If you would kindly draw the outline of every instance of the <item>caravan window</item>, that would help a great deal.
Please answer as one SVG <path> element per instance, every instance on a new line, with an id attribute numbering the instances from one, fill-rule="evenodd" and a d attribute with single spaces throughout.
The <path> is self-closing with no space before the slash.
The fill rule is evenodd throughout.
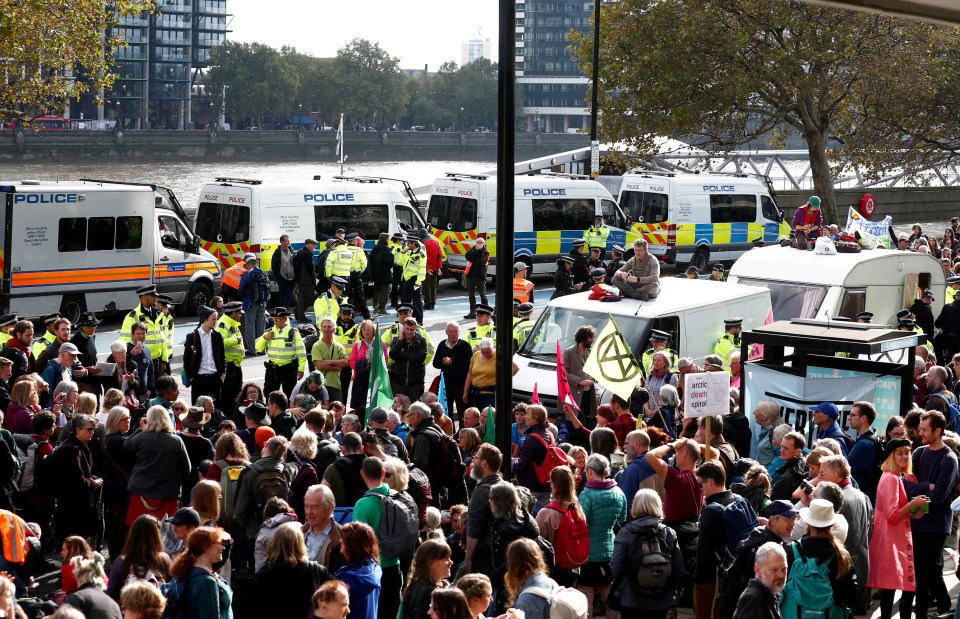
<path id="1" fill-rule="evenodd" d="M 533 199 L 532 203 L 533 215 L 533 231 L 570 230 L 585 230 L 593 224 L 595 213 L 595 201 L 588 199 Z"/>
<path id="2" fill-rule="evenodd" d="M 358 205 L 336 204 L 323 205 L 317 204 L 315 208 L 316 229 L 319 238 L 328 238 L 333 236 L 337 228 L 343 227 L 348 233 L 357 232 L 365 239 L 377 239 L 382 231 L 388 230 L 388 205 Z"/>
<path id="3" fill-rule="evenodd" d="M 815 317 L 829 289 L 826 285 L 808 285 L 797 283 L 785 283 L 741 277 L 737 280 L 739 284 L 766 288 L 770 291 L 773 320 L 790 320 L 796 318 L 811 318 Z"/>
<path id="4" fill-rule="evenodd" d="M 667 221 L 669 216 L 668 207 L 668 198 L 666 194 L 628 191 L 622 193 L 620 197 L 620 205 L 629 221 L 653 224 Z"/>
<path id="5" fill-rule="evenodd" d="M 58 249 L 59 253 L 85 251 L 86 247 L 87 233 L 87 222 L 86 218 L 63 218 L 59 220 Z"/>
<path id="6" fill-rule="evenodd" d="M 474 199 L 441 195 L 432 195 L 429 202 L 427 216 L 429 225 L 437 229 L 458 232 L 464 232 L 471 231 L 477 228 L 477 200 Z"/>
<path id="7" fill-rule="evenodd" d="M 857 315 L 865 310 L 866 289 L 845 289 L 842 297 L 838 315 L 849 318 L 856 323 Z"/>
<path id="8" fill-rule="evenodd" d="M 736 195 L 732 194 L 722 195 L 710 195 L 711 217 L 712 223 L 731 223 L 756 222 L 756 195 Z"/>
<path id="9" fill-rule="evenodd" d="M 240 205 L 203 202 L 198 207 L 196 218 L 195 232 L 200 238 L 208 241 L 224 243 L 235 243 L 247 241 L 249 237 L 250 208 Z"/>
<path id="10" fill-rule="evenodd" d="M 90 217 L 88 224 L 87 251 L 97 251 L 114 250 L 114 245 L 116 220 L 110 217 Z"/>

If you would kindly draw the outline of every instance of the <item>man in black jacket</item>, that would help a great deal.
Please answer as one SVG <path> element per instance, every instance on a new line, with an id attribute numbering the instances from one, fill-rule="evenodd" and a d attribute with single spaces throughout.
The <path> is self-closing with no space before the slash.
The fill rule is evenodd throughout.
<path id="1" fill-rule="evenodd" d="M 97 367 L 97 354 L 95 342 L 95 335 L 96 327 L 101 323 L 93 312 L 83 312 L 77 324 L 77 329 L 70 340 L 78 349 L 77 362 L 87 370 L 87 374 L 77 382 L 80 391 L 94 394 L 99 398 L 101 390 L 101 382 L 95 375 L 100 373 Z"/>
<path id="2" fill-rule="evenodd" d="M 304 241 L 304 246 L 296 252 L 293 259 L 297 297 L 296 301 L 295 318 L 302 322 L 306 321 L 305 310 L 312 306 L 316 293 L 316 282 L 314 270 L 314 252 L 318 244 L 316 240 L 309 238 Z"/>
<path id="3" fill-rule="evenodd" d="M 775 542 L 768 542 L 757 550 L 754 569 L 756 577 L 749 582 L 746 589 L 740 597 L 736 610 L 733 615 L 733 619 L 781 619 L 777 596 L 784 589 L 787 573 L 787 560 L 785 550 Z"/>
<path id="4" fill-rule="evenodd" d="M 568 255 L 573 259 L 573 266 L 571 271 L 574 287 L 581 291 L 590 279 L 588 262 L 583 253 L 585 242 L 583 239 L 573 240 L 573 246 Z"/>
<path id="5" fill-rule="evenodd" d="M 388 244 L 389 233 L 381 233 L 378 241 L 368 256 L 368 269 L 367 280 L 373 282 L 373 303 L 374 313 L 385 314 L 389 293 L 395 259 L 393 254 Z"/>
<path id="6" fill-rule="evenodd" d="M 217 402 L 217 408 L 223 408 L 218 402 L 221 396 L 221 390 L 226 368 L 225 353 L 222 335 L 215 328 L 218 315 L 215 310 L 207 306 L 202 306 L 198 311 L 200 323 L 196 330 L 189 332 L 185 338 L 183 369 L 190 382 L 192 404 L 201 395 L 208 395 Z"/>
<path id="7" fill-rule="evenodd" d="M 490 487 L 503 480 L 499 473 L 501 468 L 503 456 L 498 448 L 489 444 L 482 444 L 471 462 L 470 476 L 478 482 L 470 498 L 466 534 L 466 572 L 490 573 L 493 568 L 491 547 L 491 524 L 494 520 L 490 507 L 489 499 Z"/>
<path id="8" fill-rule="evenodd" d="M 805 439 L 802 434 L 792 431 L 785 435 L 781 442 L 780 455 L 785 464 L 776 471 L 781 476 L 771 489 L 771 500 L 791 500 L 793 494 L 807 476 L 807 468 L 803 452 L 805 445 Z"/>
<path id="9" fill-rule="evenodd" d="M 476 318 L 477 295 L 479 292 L 481 304 L 487 304 L 486 284 L 487 270 L 490 254 L 486 247 L 485 238 L 481 237 L 476 240 L 476 244 L 465 253 L 465 258 L 468 263 L 469 272 L 465 275 L 468 288 L 470 311 L 464 318 L 469 319 Z"/>
<path id="10" fill-rule="evenodd" d="M 427 353 L 427 343 L 424 337 L 419 333 L 418 324 L 415 318 L 407 317 L 403 322 L 400 336 L 391 343 L 389 350 L 389 358 L 393 363 L 389 370 L 391 385 L 394 395 L 402 394 L 408 396 L 412 401 L 418 399 L 424 393 L 425 364 Z"/>
<path id="11" fill-rule="evenodd" d="M 934 317 L 932 312 L 931 305 L 934 300 L 934 293 L 928 289 L 923 292 L 920 299 L 915 300 L 912 306 L 909 308 L 911 313 L 914 314 L 916 323 L 931 341 L 934 336 Z"/>
<path id="12" fill-rule="evenodd" d="M 788 500 L 775 500 L 770 503 L 764 512 L 768 521 L 766 526 L 758 527 L 752 531 L 748 538 L 738 545 L 735 559 L 725 573 L 724 606 L 727 611 L 724 615 L 731 618 L 738 607 L 738 600 L 755 575 L 756 555 L 760 548 L 769 543 L 774 543 L 785 549 L 800 511 Z"/>

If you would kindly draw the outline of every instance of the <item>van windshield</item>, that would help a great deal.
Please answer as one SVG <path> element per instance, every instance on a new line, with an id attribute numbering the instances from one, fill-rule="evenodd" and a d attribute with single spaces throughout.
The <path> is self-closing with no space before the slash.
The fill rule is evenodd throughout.
<path id="1" fill-rule="evenodd" d="M 315 208 L 316 229 L 319 240 L 333 237 L 338 228 L 344 228 L 348 234 L 355 232 L 361 235 L 365 239 L 377 239 L 380 233 L 388 230 L 389 220 L 389 211 L 387 205 L 330 204 L 317 204 Z"/>
<path id="2" fill-rule="evenodd" d="M 736 282 L 744 285 L 767 288 L 770 292 L 773 317 L 774 321 L 783 320 L 791 320 L 795 318 L 815 318 L 828 290 L 827 285 L 777 282 L 740 277 Z"/>
<path id="3" fill-rule="evenodd" d="M 548 306 L 518 353 L 523 357 L 556 360 L 557 339 L 560 341 L 561 350 L 575 344 L 575 335 L 578 328 L 585 325 L 593 326 L 599 334 L 606 325 L 609 318 L 608 313 L 552 306 Z M 646 340 L 646 332 L 649 327 L 649 319 L 630 316 L 616 316 L 615 321 L 637 362 L 643 350 L 642 345 Z"/>
<path id="4" fill-rule="evenodd" d="M 668 220 L 668 195 L 659 193 L 626 191 L 620 195 L 620 206 L 630 222 L 655 223 L 660 223 Z"/>
<path id="5" fill-rule="evenodd" d="M 455 232 L 465 232 L 474 230 L 477 226 L 477 199 L 440 195 L 432 195 L 429 201 L 427 215 L 427 223 L 435 229 L 445 230 Z"/>
<path id="6" fill-rule="evenodd" d="M 249 237 L 249 226 L 250 212 L 248 207 L 239 205 L 203 202 L 199 205 L 196 216 L 195 232 L 198 237 L 207 241 L 232 244 L 247 241 Z"/>

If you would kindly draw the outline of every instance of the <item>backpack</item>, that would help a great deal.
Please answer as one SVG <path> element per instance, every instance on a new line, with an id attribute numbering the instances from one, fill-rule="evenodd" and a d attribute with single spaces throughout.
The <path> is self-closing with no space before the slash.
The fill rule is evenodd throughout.
<path id="1" fill-rule="evenodd" d="M 184 619 L 188 616 L 187 599 L 187 594 L 190 582 L 201 573 L 188 575 L 186 579 L 174 578 L 169 582 L 161 584 L 159 588 L 166 600 L 166 604 L 162 615 L 162 619 Z"/>
<path id="2" fill-rule="evenodd" d="M 41 446 L 51 444 L 48 440 L 37 443 L 33 443 L 27 448 L 19 483 L 20 490 L 25 492 L 36 488 L 39 493 L 40 490 L 37 483 L 37 472 L 39 463 L 42 459 L 39 454 Z"/>
<path id="3" fill-rule="evenodd" d="M 253 269 L 250 273 L 250 283 L 255 287 L 252 295 L 254 304 L 265 306 L 268 303 L 270 291 L 270 282 L 265 272 L 261 269 Z"/>
<path id="4" fill-rule="evenodd" d="M 317 258 L 315 265 L 314 272 L 317 277 L 321 279 L 325 277 L 325 268 L 328 257 L 330 253 L 330 249 L 325 249 L 320 252 Z"/>
<path id="5" fill-rule="evenodd" d="M 58 476 L 59 461 L 61 458 L 61 445 L 57 446 L 54 450 L 35 464 L 34 481 L 34 489 L 38 492 L 43 492 L 56 498 L 60 496 L 64 484 L 54 483 Z"/>
<path id="6" fill-rule="evenodd" d="M 677 536 L 661 523 L 654 526 L 648 526 L 639 530 L 631 545 L 627 558 L 626 574 L 634 594 L 639 597 L 647 595 L 659 595 L 665 592 L 672 579 L 673 551 L 677 543 Z"/>
<path id="7" fill-rule="evenodd" d="M 932 394 L 930 397 L 937 396 L 944 401 L 946 408 L 946 430 L 956 431 L 958 418 L 960 420 L 960 407 L 946 395 L 947 391 L 940 391 Z"/>
<path id="8" fill-rule="evenodd" d="M 530 587 L 522 591 L 546 599 L 549 606 L 548 616 L 554 619 L 588 619 L 588 603 L 585 594 L 576 589 L 557 585 L 552 591 L 539 587 Z"/>
<path id="9" fill-rule="evenodd" d="M 136 568 L 133 568 L 128 570 L 127 576 L 124 582 L 124 586 L 140 582 L 145 582 L 159 589 L 164 582 L 164 576 L 151 568 L 147 570 L 141 575 Z"/>
<path id="10" fill-rule="evenodd" d="M 726 506 L 712 504 L 707 507 L 712 508 L 720 514 L 726 529 L 726 551 L 724 557 L 716 556 L 722 568 L 732 563 L 736 556 L 737 546 L 750 535 L 753 530 L 760 525 L 759 519 L 749 501 L 737 495 L 735 500 Z"/>
<path id="11" fill-rule="evenodd" d="M 585 519 L 572 507 L 566 508 L 555 502 L 551 502 L 545 507 L 561 512 L 562 516 L 555 533 L 553 545 L 556 565 L 561 568 L 568 569 L 575 569 L 585 564 L 588 559 L 590 547 L 589 530 Z"/>
<path id="12" fill-rule="evenodd" d="M 465 469 L 459 447 L 455 439 L 448 435 L 438 428 L 434 432 L 438 437 L 439 454 L 435 461 L 433 474 L 430 481 L 435 480 L 444 487 L 448 487 L 459 481 L 463 481 Z"/>
<path id="13" fill-rule="evenodd" d="M 735 610 L 737 601 L 749 582 L 754 576 L 755 553 L 758 548 L 769 540 L 765 536 L 750 536 L 738 546 L 736 557 L 724 571 L 723 585 L 724 589 L 724 616 L 728 619 L 732 618 Z"/>
<path id="14" fill-rule="evenodd" d="M 239 482 L 241 474 L 248 467 L 243 464 L 235 465 L 231 465 L 224 460 L 219 460 L 215 463 L 220 467 L 221 471 L 219 482 L 221 489 L 221 517 L 223 522 L 227 524 L 231 523 L 236 524 L 235 519 L 235 505 Z"/>
<path id="15" fill-rule="evenodd" d="M 545 456 L 540 464 L 534 464 L 535 472 L 539 483 L 545 485 L 549 485 L 550 474 L 555 467 L 568 465 L 569 461 L 565 452 L 557 446 L 551 435 L 551 439 L 549 443 L 541 436 L 536 433 L 530 433 L 524 438 L 534 437 L 545 447 L 546 451 Z"/>
<path id="16" fill-rule="evenodd" d="M 281 464 L 279 469 L 261 469 L 254 464 L 250 467 L 256 474 L 253 485 L 254 497 L 256 504 L 256 513 L 258 518 L 262 518 L 263 510 L 269 498 L 277 497 L 289 501 L 290 483 Z"/>
<path id="17" fill-rule="evenodd" d="M 805 557 L 801 552 L 799 542 L 792 545 L 794 561 L 790 568 L 786 582 L 780 598 L 782 619 L 842 619 L 849 616 L 848 610 L 835 605 L 829 570 L 829 561 L 821 563 L 814 558 Z"/>
<path id="18" fill-rule="evenodd" d="M 377 533 L 381 553 L 388 557 L 398 557 L 412 555 L 416 549 L 419 538 L 419 527 L 418 508 L 415 502 L 409 495 L 390 490 L 388 496 L 377 492 L 369 491 L 363 496 L 372 496 L 381 500 L 381 515 Z"/>

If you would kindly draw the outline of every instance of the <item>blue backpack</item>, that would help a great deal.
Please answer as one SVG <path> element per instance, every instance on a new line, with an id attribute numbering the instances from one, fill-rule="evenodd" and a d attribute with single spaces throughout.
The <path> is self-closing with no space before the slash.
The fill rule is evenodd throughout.
<path id="1" fill-rule="evenodd" d="M 949 398 L 946 394 L 951 392 L 940 391 L 932 394 L 930 397 L 937 396 L 942 399 L 946 407 L 946 430 L 956 431 L 958 417 L 960 419 L 960 408 L 954 401 Z"/>
<path id="2" fill-rule="evenodd" d="M 849 619 L 850 613 L 848 609 L 836 606 L 830 578 L 829 560 L 821 563 L 814 558 L 803 556 L 799 543 L 794 543 L 791 549 L 794 558 L 780 600 L 782 619 Z"/>
<path id="3" fill-rule="evenodd" d="M 735 500 L 724 507 L 715 503 L 707 507 L 719 512 L 726 529 L 726 545 L 725 556 L 717 556 L 720 566 L 724 568 L 730 565 L 736 557 L 737 546 L 744 540 L 748 538 L 750 534 L 760 523 L 756 513 L 750 503 L 744 497 L 736 496 Z"/>
<path id="4" fill-rule="evenodd" d="M 190 582 L 196 577 L 202 575 L 202 573 L 193 573 L 182 579 L 178 578 L 173 579 L 169 582 L 160 585 L 161 592 L 166 599 L 166 605 L 161 619 L 186 619 L 188 614 L 187 609 L 188 603 L 187 598 Z"/>

